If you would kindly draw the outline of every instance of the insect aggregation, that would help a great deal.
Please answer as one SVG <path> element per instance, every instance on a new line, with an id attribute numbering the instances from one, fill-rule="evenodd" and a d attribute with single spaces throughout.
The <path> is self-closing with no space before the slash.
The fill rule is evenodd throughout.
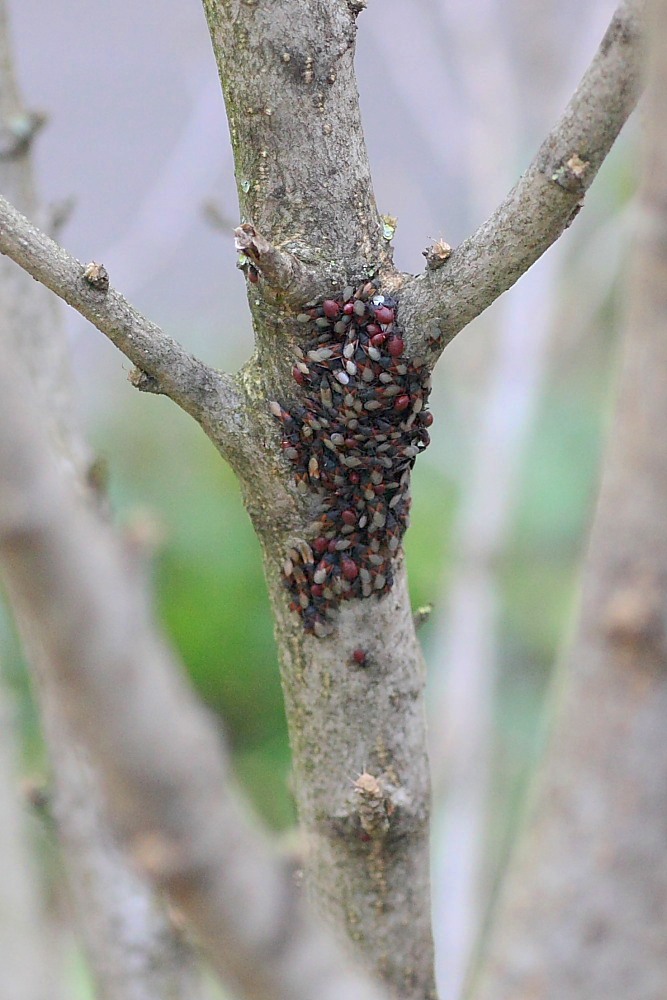
<path id="1" fill-rule="evenodd" d="M 376 284 L 367 282 L 356 288 L 350 287 L 297 316 L 305 328 L 292 373 L 299 392 L 291 403 L 271 402 L 271 411 L 282 424 L 282 450 L 293 467 L 297 491 L 317 497 L 316 520 L 311 524 L 306 543 L 289 550 L 283 566 L 284 577 L 291 596 L 290 609 L 301 616 L 305 630 L 321 638 L 333 631 L 332 619 L 343 601 L 384 596 L 393 585 L 393 565 L 409 520 L 410 499 L 409 492 L 410 473 L 418 454 L 428 445 L 432 415 L 426 408 L 431 385 L 425 358 L 407 358 L 397 318 L 398 304 L 393 298 L 381 294 Z"/>

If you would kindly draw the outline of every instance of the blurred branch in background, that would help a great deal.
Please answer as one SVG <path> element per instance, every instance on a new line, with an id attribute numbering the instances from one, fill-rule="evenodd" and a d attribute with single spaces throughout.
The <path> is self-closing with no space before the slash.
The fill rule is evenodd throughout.
<path id="1" fill-rule="evenodd" d="M 407 281 L 402 290 L 402 318 L 407 325 L 415 313 L 426 326 L 419 342 L 428 347 L 430 323 L 439 329 L 440 350 L 461 330 L 517 281 L 562 234 L 581 208 L 582 200 L 637 101 L 641 85 L 641 20 L 644 0 L 621 0 L 592 60 L 562 115 L 547 135 L 527 169 L 488 219 L 467 239 L 454 250 L 443 267 Z"/>
<path id="2" fill-rule="evenodd" d="M 64 995 L 60 974 L 61 970 L 50 946 L 51 937 L 39 896 L 36 866 L 31 855 L 24 804 L 21 800 L 18 761 L 19 757 L 17 735 L 19 730 L 13 703 L 8 693 L 0 663 L 0 859 L 0 970 L 0 1000 L 59 1000 Z"/>
<path id="3" fill-rule="evenodd" d="M 193 92 L 191 108 L 183 127 L 172 147 L 167 152 L 156 176 L 120 237 L 106 248 L 101 255 L 113 276 L 115 285 L 133 296 L 155 280 L 158 275 L 172 264 L 188 234 L 199 222 L 205 197 L 210 192 L 220 173 L 220 163 L 210 156 L 210 136 L 219 126 L 221 96 L 218 80 L 209 72 L 191 88 Z M 231 218 L 225 234 L 229 238 L 231 260 L 231 246 L 238 213 L 235 191 L 222 190 L 223 212 Z M 231 151 L 228 145 L 225 153 L 231 161 Z"/>
<path id="4" fill-rule="evenodd" d="M 170 1000 L 190 1000 L 198 995 L 193 959 L 153 893 L 122 854 L 112 834 L 98 784 L 84 751 L 73 737 L 63 711 L 62 696 L 44 668 L 44 651 L 35 633 L 19 618 L 17 623 L 34 671 L 33 689 L 40 706 L 44 736 L 52 770 L 52 811 L 66 864 L 81 936 L 94 978 L 105 1000 L 148 1000 L 157 996 Z M 19 358 L 31 376 L 31 391 L 48 417 L 48 432 L 55 446 L 60 468 L 85 493 L 84 481 L 90 460 L 88 448 L 76 426 L 67 343 L 57 300 L 4 256 L 0 261 L 0 311 L 4 352 Z M 30 141 L 0 159 L 0 183 L 3 191 L 29 213 L 39 214 L 32 176 Z M 0 0 L 0 113 L 5 129 L 26 116 L 14 76 L 8 20 L 4 0 Z M 37 923 L 34 936 L 25 945 L 41 955 Z M 12 984 L 13 996 L 23 996 Z"/>
<path id="5" fill-rule="evenodd" d="M 454 547 L 447 605 L 438 616 L 432 642 L 431 751 L 436 809 L 434 902 L 439 984 L 443 1000 L 458 999 L 488 903 L 493 874 L 489 870 L 490 789 L 496 740 L 497 683 L 503 643 L 500 626 L 502 599 L 501 567 L 510 539 L 528 439 L 532 436 L 552 353 L 564 267 L 565 247 L 560 243 L 528 272 L 507 297 L 476 325 L 478 337 L 484 325 L 491 359 L 480 390 L 480 413 L 472 418 L 477 430 L 470 465 L 463 465 L 458 520 L 453 529 Z M 538 36 L 549 37 L 550 51 L 539 67 L 530 67 L 517 58 L 517 44 L 508 28 L 508 9 L 493 0 L 487 0 L 482 18 L 478 7 L 456 4 L 432 10 L 448 41 L 448 53 L 466 53 L 456 64 L 464 99 L 464 156 L 461 162 L 461 184 L 467 184 L 471 215 L 483 218 L 493 192 L 521 161 L 535 94 L 557 94 L 548 111 L 556 112 L 578 70 L 577 59 L 587 60 L 599 37 L 598 19 L 589 17 L 579 31 L 573 53 L 569 43 L 570 22 L 556 32 L 552 10 L 534 10 L 530 21 Z M 585 310 L 599 311 L 602 295 L 585 297 Z M 569 73 L 563 66 L 563 52 L 568 53 Z M 584 337 L 587 329 L 582 322 L 577 333 Z"/>
<path id="6" fill-rule="evenodd" d="M 250 1000 L 382 1000 L 384 993 L 357 970 L 310 910 L 294 883 L 292 866 L 269 845 L 234 786 L 227 754 L 216 723 L 194 696 L 179 665 L 153 623 L 143 573 L 138 573 L 110 528 L 83 505 L 55 465 L 23 376 L 4 345 L 0 370 L 0 542 L 4 576 L 17 618 L 43 651 L 45 668 L 66 709 L 68 723 L 83 737 L 103 775 L 115 821 L 138 865 L 186 913 L 222 979 Z"/>
<path id="7" fill-rule="evenodd" d="M 525 287 L 537 284 L 543 261 L 529 272 L 508 301 L 501 302 L 479 322 L 492 346 L 490 367 L 485 365 L 487 386 L 478 392 L 480 412 L 472 416 L 476 427 L 471 464 L 461 471 L 459 510 L 453 533 L 452 574 L 446 607 L 436 617 L 431 658 L 430 747 L 436 817 L 434 824 L 434 915 L 438 981 L 442 1000 L 458 1000 L 483 909 L 483 883 L 498 646 L 496 626 L 498 603 L 497 559 L 503 547 L 523 439 L 532 418 L 532 404 L 541 382 L 548 322 L 541 324 L 542 337 L 533 329 L 530 305 L 526 302 Z M 462 3 L 436 9 L 449 43 L 443 58 L 455 58 L 465 124 L 462 134 L 464 153 L 460 161 L 460 182 L 467 190 L 467 201 L 473 221 L 485 216 L 489 202 L 497 203 L 512 176 L 520 145 L 521 111 L 502 14 L 494 0 L 485 0 L 483 16 Z M 524 406 L 515 398 L 516 391 L 524 393 Z"/>
<path id="8" fill-rule="evenodd" d="M 498 348 L 478 429 L 470 480 L 463 495 L 455 537 L 454 570 L 445 613 L 440 616 L 436 629 L 431 667 L 435 682 L 431 706 L 432 761 L 436 802 L 440 802 L 439 830 L 441 839 L 437 844 L 435 906 L 441 951 L 439 957 L 443 999 L 458 997 L 485 906 L 489 795 L 494 743 L 495 692 L 499 659 L 500 565 L 509 536 L 520 471 L 543 384 L 553 326 L 553 302 L 559 278 L 558 251 L 554 250 L 533 268 L 498 319 Z"/>
<path id="9" fill-rule="evenodd" d="M 51 758 L 53 776 L 51 814 L 67 860 L 68 878 L 80 936 L 96 987 L 106 1000 L 198 1000 L 206 995 L 199 982 L 198 957 L 187 942 L 178 923 L 120 845 L 103 798 L 99 778 L 63 710 L 63 697 L 38 651 L 34 633 L 19 619 L 27 656 L 38 675 L 43 732 Z"/>
<path id="10" fill-rule="evenodd" d="M 529 821 L 503 888 L 488 947 L 472 995 L 479 1000 L 503 1000 L 528 995 L 594 1000 L 625 996 L 638 1000 L 658 1000 L 667 994 L 667 854 L 665 850 L 667 766 L 667 615 L 667 533 L 664 526 L 667 503 L 667 337 L 667 121 L 663 109 L 667 85 L 667 1 L 655 0 L 649 6 L 647 95 L 644 107 L 646 131 L 644 165 L 635 219 L 635 239 L 630 258 L 627 321 L 616 411 L 584 574 L 582 608 L 574 643 L 556 678 L 553 694 L 554 732 L 530 802 Z"/>

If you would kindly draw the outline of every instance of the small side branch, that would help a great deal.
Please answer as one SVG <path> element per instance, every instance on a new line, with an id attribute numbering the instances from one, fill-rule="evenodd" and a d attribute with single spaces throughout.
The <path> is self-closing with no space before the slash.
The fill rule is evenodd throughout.
<path id="1" fill-rule="evenodd" d="M 546 138 L 530 166 L 491 217 L 439 267 L 406 282 L 401 299 L 401 319 L 413 333 L 409 340 L 411 351 L 437 355 L 455 335 L 517 281 L 526 270 L 556 241 L 578 212 L 584 196 L 637 101 L 641 90 L 641 66 L 644 0 L 623 0 L 617 9 L 596 54 L 559 122 Z"/>
<path id="2" fill-rule="evenodd" d="M 157 326 L 132 307 L 119 292 L 109 286 L 109 278 L 103 266 L 94 262 L 84 266 L 0 196 L 0 250 L 71 306 L 101 331 L 146 377 L 151 390 L 168 396 L 201 423 L 215 398 L 218 417 L 232 419 L 242 404 L 232 377 L 217 372 L 192 356 Z M 138 374 L 132 381 L 139 388 L 145 388 Z"/>
<path id="3" fill-rule="evenodd" d="M 288 304 L 297 308 L 322 293 L 322 277 L 310 270 L 295 254 L 273 246 L 252 224 L 244 223 L 234 230 L 236 249 L 247 258 L 249 267 L 260 275 L 269 286 Z"/>

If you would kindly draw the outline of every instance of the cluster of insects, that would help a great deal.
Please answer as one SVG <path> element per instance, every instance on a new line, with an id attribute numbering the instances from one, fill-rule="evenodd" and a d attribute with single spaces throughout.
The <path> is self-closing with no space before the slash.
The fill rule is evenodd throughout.
<path id="1" fill-rule="evenodd" d="M 392 565 L 408 523 L 410 473 L 419 452 L 428 445 L 432 414 L 425 408 L 430 390 L 430 379 L 424 359 L 404 356 L 404 343 L 397 322 L 397 302 L 369 282 L 350 288 L 299 315 L 298 322 L 306 328 L 292 373 L 300 392 L 288 410 L 275 401 L 270 408 L 282 425 L 284 455 L 294 466 L 297 491 L 318 497 L 317 518 L 311 525 L 307 542 L 289 550 L 282 569 L 292 598 L 290 608 L 301 616 L 305 630 L 321 638 L 332 632 L 331 615 L 344 600 L 384 595 L 393 585 Z"/>

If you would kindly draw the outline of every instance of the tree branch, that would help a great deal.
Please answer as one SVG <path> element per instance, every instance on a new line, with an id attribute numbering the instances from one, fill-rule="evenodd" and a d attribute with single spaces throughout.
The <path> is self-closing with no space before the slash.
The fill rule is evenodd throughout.
<path id="1" fill-rule="evenodd" d="M 642 16 L 645 0 L 623 0 L 617 9 L 596 54 L 559 122 L 547 136 L 530 166 L 491 217 L 437 269 L 407 280 L 401 295 L 401 318 L 409 332 L 408 342 L 412 353 L 428 352 L 434 360 L 450 340 L 506 290 L 555 242 L 576 215 L 586 192 L 637 101 L 641 88 Z"/>
<path id="2" fill-rule="evenodd" d="M 316 909 L 339 933 L 349 937 L 362 961 L 402 1000 L 431 1000 L 435 996 L 428 865 L 430 791 L 423 701 L 424 663 L 412 622 L 404 560 L 397 543 L 385 563 L 394 587 L 379 600 L 386 577 L 374 571 L 376 594 L 349 601 L 331 621 L 331 635 L 321 639 L 307 633 L 285 585 L 292 552 L 307 565 L 316 519 L 331 501 L 314 483 L 297 483 L 287 450 L 281 450 L 275 426 L 264 423 L 268 399 L 299 407 L 308 401 L 294 375 L 294 349 L 307 331 L 280 299 L 268 278 L 247 286 L 258 350 L 244 381 L 255 421 L 248 438 L 259 458 L 243 482 L 244 500 L 263 544 L 269 593 L 273 607 L 293 760 L 293 784 L 300 824 L 308 848 L 304 862 L 304 886 Z M 267 18 L 262 3 L 227 4 L 226 0 L 203 0 L 220 73 L 234 152 L 241 219 L 257 234 L 319 275 L 318 296 L 363 285 L 371 275 L 381 278 L 383 294 L 398 277 L 391 261 L 392 248 L 376 205 L 361 120 L 354 67 L 356 17 L 362 5 L 338 0 L 304 0 L 296 18 L 293 0 L 272 0 Z M 391 527 L 376 468 L 373 481 L 351 502 L 370 503 L 376 489 L 378 507 L 371 516 Z M 354 543 L 365 553 L 367 516 L 349 539 L 338 525 L 327 540 L 341 552 Z M 371 431 L 373 402 L 360 395 L 369 389 L 360 373 L 350 387 L 358 403 L 370 402 L 359 428 Z M 340 462 L 338 504 L 361 481 L 350 465 Z M 336 421 L 348 395 L 330 398 L 325 384 L 317 398 Z M 290 263 L 273 259 L 277 282 L 291 282 Z M 353 361 L 335 386 L 342 386 L 357 366 Z M 378 466 L 389 461 L 379 440 Z M 268 497 L 278 484 L 288 499 Z M 369 567 L 383 562 L 369 549 Z M 352 784 L 361 771 L 366 775 L 361 787 Z M 336 588 L 344 583 L 336 569 Z"/>
<path id="3" fill-rule="evenodd" d="M 58 473 L 44 443 L 25 381 L 5 348 L 0 359 L 0 557 L 17 612 L 37 635 L 73 727 L 85 737 L 103 772 L 115 817 L 138 864 L 189 916 L 219 973 L 246 997 L 255 1000 L 380 1000 L 382 993 L 352 968 L 297 895 L 289 866 L 272 853 L 234 789 L 217 727 L 195 698 L 171 652 L 154 627 L 143 589 L 143 577 L 131 565 L 109 529 L 80 504 Z"/>
<path id="4" fill-rule="evenodd" d="M 150 391 L 167 395 L 200 423 L 211 422 L 211 409 L 215 409 L 217 424 L 216 442 L 221 451 L 235 439 L 237 416 L 245 403 L 233 377 L 216 371 L 192 356 L 157 326 L 138 312 L 114 289 L 109 287 L 98 267 L 83 265 L 48 236 L 37 228 L 0 195 L 0 250 L 75 309 L 101 331 L 147 377 Z M 138 374 L 131 381 L 141 389 L 147 388 Z M 226 441 L 227 429 L 230 440 Z"/>

